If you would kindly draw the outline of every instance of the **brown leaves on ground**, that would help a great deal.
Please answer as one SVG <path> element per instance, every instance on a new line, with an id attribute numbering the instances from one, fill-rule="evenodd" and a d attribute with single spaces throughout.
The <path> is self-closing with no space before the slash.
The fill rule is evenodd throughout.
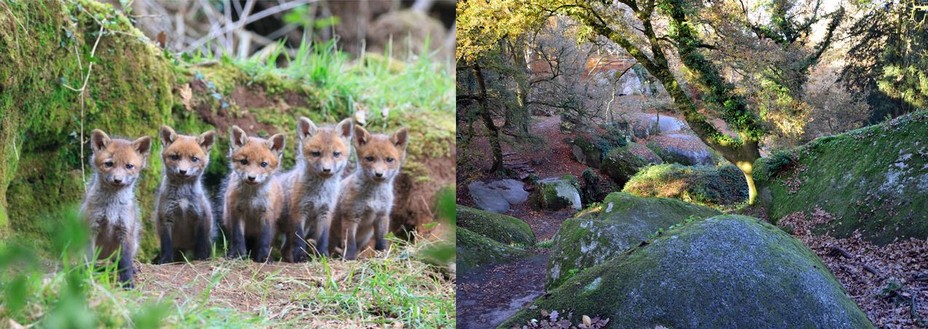
<path id="1" fill-rule="evenodd" d="M 563 312 L 541 310 L 541 319 L 533 319 L 528 321 L 526 325 L 512 327 L 516 329 L 576 329 L 593 329 L 606 328 L 610 320 L 607 318 L 601 318 L 597 316 L 592 318 L 587 315 L 582 315 L 580 323 L 574 325 L 571 320 L 574 312 L 568 312 L 566 316 L 561 316 Z"/>
<path id="2" fill-rule="evenodd" d="M 820 257 L 874 324 L 882 328 L 911 328 L 928 326 L 928 244 L 928 239 L 916 239 L 898 240 L 883 246 L 877 246 L 863 239 L 860 233 L 856 232 L 847 238 L 837 238 L 827 235 L 814 235 L 811 228 L 834 221 L 834 216 L 818 207 L 809 214 L 799 212 L 788 215 L 779 221 L 779 225 L 793 229 L 794 234 Z"/>

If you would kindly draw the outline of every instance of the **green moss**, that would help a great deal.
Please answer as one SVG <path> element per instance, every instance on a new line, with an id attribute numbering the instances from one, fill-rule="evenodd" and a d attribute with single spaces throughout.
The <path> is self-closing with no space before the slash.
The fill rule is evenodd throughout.
<path id="1" fill-rule="evenodd" d="M 726 165 L 721 167 L 703 166 L 684 166 L 677 164 L 663 164 L 645 167 L 629 180 L 622 191 L 635 195 L 646 197 L 658 197 L 673 198 L 692 203 L 719 208 L 723 206 L 730 206 L 744 202 L 748 196 L 747 185 L 740 170 L 733 165 Z"/>
<path id="2" fill-rule="evenodd" d="M 717 216 L 705 220 L 693 222 L 672 230 L 647 244 L 630 250 L 599 265 L 580 272 L 505 322 L 500 327 L 508 328 L 538 317 L 541 310 L 571 310 L 576 314 L 610 318 L 610 325 L 619 328 L 633 328 L 662 326 L 672 328 L 695 327 L 737 327 L 741 328 L 772 327 L 793 328 L 836 327 L 873 328 L 866 316 L 846 294 L 841 286 L 823 263 L 802 243 L 771 225 L 753 218 L 741 216 Z"/>
<path id="3" fill-rule="evenodd" d="M 504 244 L 511 245 L 531 246 L 535 244 L 535 236 L 529 225 L 520 219 L 508 216 L 484 211 L 460 205 L 457 205 L 456 210 L 458 227 L 464 228 Z"/>
<path id="4" fill-rule="evenodd" d="M 716 210 L 686 203 L 678 200 L 661 198 L 644 198 L 625 193 L 610 193 L 602 203 L 578 213 L 578 217 L 564 221 L 554 238 L 554 246 L 551 251 L 545 287 L 549 289 L 559 286 L 570 277 L 570 273 L 600 264 L 632 247 L 636 246 L 655 232 L 682 222 L 691 217 L 703 218 L 719 214 Z"/>
<path id="5" fill-rule="evenodd" d="M 145 39 L 124 16 L 118 15 L 110 6 L 87 0 L 62 2 L 56 1 L 20 1 L 6 3 L 13 15 L 1 15 L 0 25 L 17 27 L 0 31 L 0 49 L 10 50 L 0 53 L 0 76 L 10 77 L 0 82 L 0 111 L 3 115 L 4 130 L 0 142 L 4 146 L 2 158 L 16 159 L 14 164 L 3 168 L 0 195 L 7 205 L 11 226 L 20 233 L 37 234 L 42 231 L 35 218 L 66 205 L 80 202 L 83 186 L 80 169 L 82 161 L 87 161 L 90 151 L 82 148 L 80 122 L 84 122 L 84 133 L 98 127 L 114 136 L 137 137 L 143 135 L 154 135 L 159 125 L 169 121 L 173 99 L 171 91 L 173 78 L 172 71 L 162 53 Z M 141 200 L 151 200 L 159 168 L 149 168 L 139 186 Z M 65 87 L 80 88 L 91 61 L 90 53 L 99 37 L 99 41 L 93 60 L 94 66 L 87 83 L 86 100 L 82 117 L 79 93 Z M 141 203 L 143 214 L 152 206 Z M 86 177 L 90 177 L 90 170 L 85 170 Z M 100 35 L 101 23 L 105 30 Z"/>
<path id="6" fill-rule="evenodd" d="M 456 229 L 456 266 L 458 271 L 465 273 L 473 270 L 479 267 L 501 262 L 515 258 L 528 256 L 529 253 L 520 248 L 507 245 L 473 232 L 467 229 L 460 227 Z"/>
<path id="7" fill-rule="evenodd" d="M 896 239 L 928 237 L 928 214 L 923 210 L 928 201 L 928 143 L 923 139 L 928 133 L 928 112 L 920 111 L 885 123 L 852 131 L 844 134 L 817 139 L 789 152 L 789 157 L 780 156 L 758 159 L 754 168 L 760 168 L 768 174 L 755 175 L 761 188 L 761 194 L 770 196 L 762 198 L 771 219 L 777 220 L 793 212 L 809 212 L 818 207 L 834 215 L 836 220 L 820 228 L 838 237 L 847 236 L 859 229 L 865 238 L 877 244 L 884 244 Z"/>

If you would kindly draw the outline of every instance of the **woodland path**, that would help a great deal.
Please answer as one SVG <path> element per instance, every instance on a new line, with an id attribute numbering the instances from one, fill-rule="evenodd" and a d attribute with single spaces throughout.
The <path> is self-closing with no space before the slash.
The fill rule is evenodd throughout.
<path id="1" fill-rule="evenodd" d="M 457 327 L 466 329 L 489 328 L 497 326 L 536 298 L 544 294 L 544 283 L 548 257 L 548 248 L 531 248 L 532 256 L 506 263 L 490 265 L 458 277 L 456 301 L 457 309 Z M 569 174 L 578 178 L 587 167 L 577 162 L 571 158 L 570 146 L 563 140 L 569 136 L 560 131 L 560 116 L 534 117 L 531 133 L 543 139 L 546 146 L 539 152 L 524 151 L 519 152 L 509 149 L 504 150 L 507 168 L 519 167 L 514 171 L 524 170 L 543 178 L 548 177 L 558 177 Z M 520 219 L 529 224 L 539 242 L 551 239 L 555 234 L 563 221 L 573 215 L 573 210 L 549 211 L 532 209 L 527 202 L 515 206 L 506 214 Z M 459 193 L 459 203 L 474 206 L 468 198 L 462 198 Z M 483 167 L 490 167 L 488 161 Z"/>

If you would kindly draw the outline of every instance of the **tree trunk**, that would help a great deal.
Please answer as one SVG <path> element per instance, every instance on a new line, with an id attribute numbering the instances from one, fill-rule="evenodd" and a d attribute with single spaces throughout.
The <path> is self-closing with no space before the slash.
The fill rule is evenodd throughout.
<path id="1" fill-rule="evenodd" d="M 493 155 L 493 163 L 488 172 L 495 172 L 502 169 L 502 158 L 503 158 L 501 145 L 499 128 L 494 123 L 488 104 L 485 80 L 478 62 L 473 64 L 473 68 L 479 87 L 479 94 L 478 101 L 480 105 L 480 114 L 483 122 L 488 131 L 488 139 Z"/>

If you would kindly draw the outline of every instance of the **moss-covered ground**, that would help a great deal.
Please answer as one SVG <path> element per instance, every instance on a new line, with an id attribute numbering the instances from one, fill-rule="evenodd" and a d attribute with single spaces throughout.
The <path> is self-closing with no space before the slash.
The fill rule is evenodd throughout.
<path id="1" fill-rule="evenodd" d="M 504 244 L 513 245 L 517 245 L 525 247 L 533 246 L 536 240 L 533 232 L 527 223 L 517 218 L 505 215 L 480 210 L 461 205 L 457 205 L 456 209 L 457 213 L 457 223 L 458 227 L 467 229 L 471 231 Z"/>
<path id="2" fill-rule="evenodd" d="M 469 272 L 479 267 L 530 255 L 530 253 L 522 248 L 517 246 L 511 246 L 492 239 L 464 228 L 459 227 L 456 231 L 456 264 L 457 270 L 463 273 Z"/>
<path id="3" fill-rule="evenodd" d="M 708 206 L 720 209 L 728 208 L 744 202 L 748 196 L 748 189 L 743 175 L 739 169 L 731 164 L 719 167 L 709 166 L 685 166 L 677 164 L 662 164 L 645 167 L 635 174 L 623 188 L 623 192 L 645 197 L 658 197 L 673 198 L 696 204 Z"/>

